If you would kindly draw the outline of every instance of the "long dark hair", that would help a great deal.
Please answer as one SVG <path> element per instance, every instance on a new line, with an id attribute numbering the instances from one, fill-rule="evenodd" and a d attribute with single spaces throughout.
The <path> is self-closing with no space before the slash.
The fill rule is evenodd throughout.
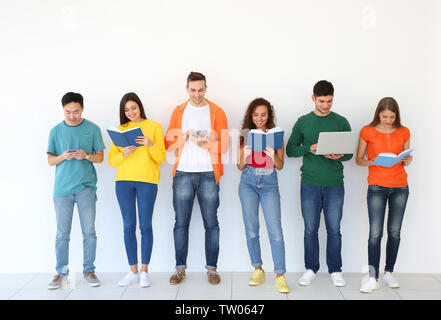
<path id="1" fill-rule="evenodd" d="M 385 97 L 380 100 L 376 109 L 374 117 L 372 121 L 368 126 L 372 126 L 373 127 L 377 126 L 380 122 L 380 118 L 379 117 L 380 113 L 386 110 L 388 110 L 394 113 L 395 113 L 396 117 L 394 122 L 393 125 L 394 128 L 398 128 L 402 127 L 400 116 L 400 112 L 399 107 L 397 102 L 394 98 L 390 97 Z"/>
<path id="2" fill-rule="evenodd" d="M 146 119 L 147 119 L 146 115 L 145 114 L 144 108 L 140 99 L 137 94 L 133 92 L 129 92 L 124 95 L 121 100 L 120 105 L 120 124 L 123 125 L 128 124 L 130 121 L 125 114 L 125 106 L 127 102 L 131 101 L 135 102 L 139 106 L 141 118 Z"/>
<path id="3" fill-rule="evenodd" d="M 270 102 L 263 98 L 256 98 L 249 104 L 244 117 L 242 124 L 242 128 L 240 140 L 240 145 L 243 146 L 244 142 L 244 135 L 247 135 L 248 131 L 252 129 L 256 129 L 256 126 L 253 121 L 252 117 L 253 113 L 257 107 L 263 105 L 267 107 L 268 113 L 268 119 L 266 125 L 266 129 L 270 129 L 275 127 L 275 114 L 274 109 Z"/>

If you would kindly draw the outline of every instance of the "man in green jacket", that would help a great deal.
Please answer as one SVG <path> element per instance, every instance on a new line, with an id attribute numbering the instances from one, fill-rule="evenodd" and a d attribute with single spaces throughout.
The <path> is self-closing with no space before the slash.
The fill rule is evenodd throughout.
<path id="1" fill-rule="evenodd" d="M 344 199 L 343 162 L 352 159 L 352 154 L 345 155 L 341 154 L 316 155 L 317 143 L 320 132 L 352 131 L 349 122 L 343 117 L 331 111 L 334 94 L 334 88 L 330 82 L 323 80 L 315 84 L 312 99 L 315 104 L 315 110 L 299 118 L 295 124 L 288 142 L 286 150 L 288 157 L 303 157 L 303 164 L 301 168 L 301 208 L 305 226 L 304 239 L 304 254 L 306 271 L 297 283 L 305 286 L 310 285 L 319 269 L 319 250 L 318 231 L 320 223 L 320 214 L 323 209 L 327 232 L 327 260 L 328 270 L 335 286 L 345 286 L 345 281 L 342 274 L 341 241 L 340 224 L 342 216 Z"/>

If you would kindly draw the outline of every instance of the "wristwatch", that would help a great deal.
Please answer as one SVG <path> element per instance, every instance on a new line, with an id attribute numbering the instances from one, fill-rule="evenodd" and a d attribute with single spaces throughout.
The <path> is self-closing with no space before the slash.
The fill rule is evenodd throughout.
<path id="1" fill-rule="evenodd" d="M 87 160 L 91 159 L 90 158 L 90 155 L 88 153 L 85 158 Z"/>

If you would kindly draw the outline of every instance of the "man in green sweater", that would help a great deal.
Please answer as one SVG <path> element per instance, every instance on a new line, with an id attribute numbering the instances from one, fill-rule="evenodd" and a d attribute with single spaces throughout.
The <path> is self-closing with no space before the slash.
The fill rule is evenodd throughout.
<path id="1" fill-rule="evenodd" d="M 299 118 L 295 124 L 288 142 L 286 150 L 288 157 L 303 157 L 303 164 L 301 168 L 301 208 L 305 226 L 304 239 L 304 254 L 306 271 L 297 283 L 305 286 L 310 285 L 319 269 L 319 250 L 318 231 L 320 223 L 320 214 L 323 209 L 327 232 L 327 249 L 326 253 L 328 269 L 334 286 L 345 286 L 345 281 L 342 274 L 341 241 L 340 224 L 342 216 L 344 199 L 343 162 L 352 159 L 352 154 L 345 155 L 341 154 L 316 155 L 317 143 L 320 132 L 352 131 L 349 122 L 343 117 L 334 112 L 330 112 L 333 103 L 334 89 L 330 82 L 323 80 L 314 85 L 312 100 L 315 104 L 315 110 Z"/>

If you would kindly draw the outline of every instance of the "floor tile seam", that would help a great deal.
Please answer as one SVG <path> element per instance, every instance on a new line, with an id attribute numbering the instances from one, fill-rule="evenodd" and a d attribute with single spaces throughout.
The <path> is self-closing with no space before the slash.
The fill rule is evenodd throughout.
<path id="1" fill-rule="evenodd" d="M 125 287 L 120 296 L 118 300 L 122 300 L 122 299 L 128 288 L 129 287 Z"/>
<path id="2" fill-rule="evenodd" d="M 70 289 L 70 292 L 65 296 L 63 300 L 67 300 L 68 298 L 72 293 L 75 289 Z"/>
<path id="3" fill-rule="evenodd" d="M 342 297 L 344 299 L 342 300 L 347 300 L 342 291 L 338 286 L 337 289 Z"/>
<path id="4" fill-rule="evenodd" d="M 181 288 L 181 283 L 178 283 L 177 285 L 178 287 L 176 291 L 176 292 L 174 300 L 179 300 L 177 299 Z M 185 281 L 185 280 L 186 279 L 182 280 Z"/>
<path id="5" fill-rule="evenodd" d="M 230 272 L 230 300 L 233 300 L 233 272 Z"/>
<path id="6" fill-rule="evenodd" d="M 15 290 L 13 294 L 6 299 L 8 300 L 12 300 L 14 296 L 15 297 L 23 288 L 19 288 L 17 289 L 11 289 L 13 290 Z M 6 290 L 10 290 L 10 289 L 4 289 Z"/>
<path id="7" fill-rule="evenodd" d="M 8 298 L 8 300 L 10 300 L 15 296 L 29 284 L 34 280 L 36 279 L 38 275 L 37 274 L 33 274 L 35 275 L 20 288 L 14 290 L 16 290 L 13 295 Z"/>

